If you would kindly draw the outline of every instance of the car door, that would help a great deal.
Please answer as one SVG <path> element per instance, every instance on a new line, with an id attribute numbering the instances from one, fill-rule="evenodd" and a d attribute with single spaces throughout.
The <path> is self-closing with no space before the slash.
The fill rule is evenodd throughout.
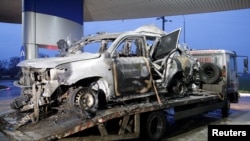
<path id="1" fill-rule="evenodd" d="M 153 56 L 151 56 L 153 60 L 158 60 L 163 58 L 168 55 L 169 55 L 170 52 L 174 50 L 178 47 L 179 34 L 180 34 L 181 29 L 178 29 L 166 35 L 161 37 L 161 39 L 160 39 L 158 44 L 156 44 L 155 48 L 154 46 L 150 53 Z"/>
<path id="2" fill-rule="evenodd" d="M 237 92 L 238 91 L 239 83 L 237 72 L 236 56 L 235 54 L 227 54 L 227 58 L 229 59 L 226 59 L 230 62 L 226 62 L 229 64 L 228 67 L 229 65 L 228 70 L 228 83 L 229 87 L 228 85 L 229 89 L 230 89 L 235 92 Z"/>
<path id="3" fill-rule="evenodd" d="M 144 93 L 150 90 L 151 88 L 151 77 L 149 65 L 148 60 L 144 57 L 146 52 L 145 51 L 145 42 L 143 38 L 128 38 L 118 45 L 116 49 L 117 54 L 116 57 L 113 57 L 113 65 L 112 69 L 114 78 L 115 90 L 116 97 L 117 96 L 122 96 L 134 94 L 139 94 Z"/>

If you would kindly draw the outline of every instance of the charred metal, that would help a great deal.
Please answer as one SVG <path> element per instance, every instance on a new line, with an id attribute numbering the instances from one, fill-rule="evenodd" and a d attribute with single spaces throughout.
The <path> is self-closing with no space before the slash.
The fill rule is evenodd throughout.
<path id="1" fill-rule="evenodd" d="M 146 99 L 150 97 L 157 97 L 158 103 L 162 103 L 160 97 L 184 96 L 188 91 L 192 91 L 194 85 L 198 88 L 200 84 L 199 73 L 199 62 L 189 54 L 189 50 L 186 46 L 182 46 L 178 44 L 179 37 L 181 29 L 178 29 L 172 32 L 167 33 L 152 25 L 148 25 L 139 28 L 135 30 L 122 33 L 101 33 L 85 37 L 78 41 L 74 42 L 63 40 L 58 41 L 58 45 L 60 50 L 60 55 L 57 57 L 26 60 L 19 63 L 18 66 L 22 68 L 22 75 L 16 83 L 16 85 L 22 88 L 22 94 L 12 102 L 11 107 L 26 115 L 16 124 L 16 129 L 30 121 L 36 122 L 47 116 L 57 112 L 73 109 L 81 112 L 81 116 L 85 118 L 93 118 L 99 110 L 117 105 L 121 105 L 125 102 L 139 103 L 142 99 Z"/>

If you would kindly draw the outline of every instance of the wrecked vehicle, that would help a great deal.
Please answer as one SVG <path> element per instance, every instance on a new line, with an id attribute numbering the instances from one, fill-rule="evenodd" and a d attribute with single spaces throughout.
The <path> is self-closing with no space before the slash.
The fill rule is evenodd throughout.
<path id="1" fill-rule="evenodd" d="M 85 37 L 79 41 L 70 43 L 64 40 L 58 41 L 58 46 L 60 50 L 60 57 L 30 59 L 23 61 L 18 64 L 22 71 L 22 74 L 19 80 L 14 84 L 22 88 L 22 94 L 11 103 L 11 107 L 27 115 L 26 118 L 21 119 L 18 127 L 31 120 L 36 123 L 41 118 L 54 112 L 60 110 L 67 110 L 67 109 L 80 111 L 84 116 L 89 117 L 95 116 L 95 114 L 99 109 L 103 109 L 117 105 L 123 102 L 139 102 L 138 99 L 163 96 L 165 97 L 178 96 L 183 96 L 185 92 L 191 90 L 192 84 L 199 84 L 199 63 L 189 53 L 187 49 L 177 45 L 181 29 L 178 29 L 172 32 L 167 33 L 152 25 L 146 25 L 135 30 L 121 33 L 101 33 Z M 161 99 L 158 99 L 159 104 Z"/>

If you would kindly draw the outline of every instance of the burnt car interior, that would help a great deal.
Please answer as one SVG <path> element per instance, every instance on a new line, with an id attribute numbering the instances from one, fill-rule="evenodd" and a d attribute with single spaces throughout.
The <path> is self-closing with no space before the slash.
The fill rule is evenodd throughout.
<path id="1" fill-rule="evenodd" d="M 156 40 L 155 44 L 153 44 L 150 54 L 151 59 L 152 63 L 151 61 L 153 67 L 153 71 L 157 73 L 160 78 L 164 78 L 163 70 L 165 70 L 164 68 L 166 64 L 166 63 L 171 55 L 179 49 L 177 48 L 179 33 L 180 33 L 180 29 L 179 29 L 175 31 L 160 38 L 161 39 L 157 42 Z"/>
<path id="2" fill-rule="evenodd" d="M 145 54 L 142 47 L 143 47 L 143 40 L 140 38 L 128 38 L 119 45 L 116 50 L 119 54 L 119 57 L 133 57 L 137 56 L 137 57 L 141 56 L 145 56 Z"/>

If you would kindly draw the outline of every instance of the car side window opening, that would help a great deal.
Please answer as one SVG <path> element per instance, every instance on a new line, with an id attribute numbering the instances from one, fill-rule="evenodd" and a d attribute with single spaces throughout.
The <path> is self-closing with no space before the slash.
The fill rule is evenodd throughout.
<path id="1" fill-rule="evenodd" d="M 144 43 L 143 38 L 127 38 L 127 39 L 120 43 L 116 49 L 116 53 L 117 52 L 119 53 L 119 57 L 133 57 L 138 56 L 136 57 L 143 56 L 144 56 L 143 49 Z"/>

